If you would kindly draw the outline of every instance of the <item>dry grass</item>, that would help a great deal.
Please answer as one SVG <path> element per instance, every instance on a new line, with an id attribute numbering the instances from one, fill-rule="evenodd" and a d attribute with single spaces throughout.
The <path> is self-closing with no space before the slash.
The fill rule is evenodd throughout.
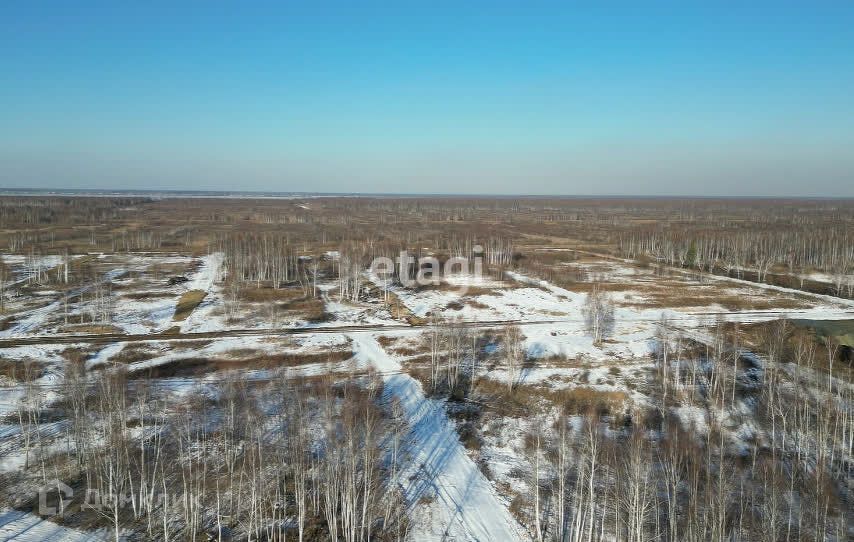
<path id="1" fill-rule="evenodd" d="M 490 308 L 489 307 L 489 306 L 485 304 L 474 299 L 469 298 L 465 298 L 465 305 L 467 305 L 473 308 L 477 309 L 481 309 L 481 310 Z"/>
<path id="2" fill-rule="evenodd" d="M 126 345 L 122 350 L 111 357 L 111 362 L 121 364 L 129 364 L 147 360 L 158 355 L 158 352 L 154 352 L 145 346 L 141 345 Z"/>
<path id="3" fill-rule="evenodd" d="M 459 300 L 455 300 L 446 304 L 444 308 L 446 310 L 451 310 L 458 311 L 463 309 L 464 307 L 463 303 Z"/>
<path id="4" fill-rule="evenodd" d="M 190 358 L 180 359 L 146 370 L 145 374 L 152 378 L 165 378 L 177 376 L 194 376 L 218 371 L 239 370 L 275 369 L 282 367 L 293 367 L 313 363 L 329 363 L 340 362 L 352 358 L 353 352 L 348 350 L 334 351 L 312 354 L 298 354 L 290 353 L 271 355 L 263 354 L 258 356 L 256 351 L 247 350 L 240 352 L 244 357 L 234 358 Z"/>
<path id="5" fill-rule="evenodd" d="M 403 318 L 408 320 L 411 318 L 415 318 L 409 309 L 400 301 L 399 297 L 392 292 L 389 292 L 388 302 L 387 305 L 390 313 L 397 318 Z"/>
<path id="6" fill-rule="evenodd" d="M 302 289 L 297 287 L 286 287 L 282 288 L 264 287 L 245 287 L 240 290 L 239 295 L 242 300 L 255 303 L 282 302 L 291 302 L 304 296 Z"/>
<path id="7" fill-rule="evenodd" d="M 134 292 L 122 293 L 122 297 L 132 300 L 138 300 L 142 301 L 146 300 L 161 299 L 174 295 L 173 293 L 166 291 L 146 291 L 142 292 Z"/>
<path id="8" fill-rule="evenodd" d="M 643 301 L 625 304 L 625 306 L 635 308 L 680 308 L 705 307 L 717 304 L 730 311 L 750 310 L 766 310 L 807 308 L 810 304 L 791 298 L 768 296 L 740 295 L 711 290 L 698 289 L 692 293 L 685 287 L 668 290 L 648 290 L 641 293 Z"/>
<path id="9" fill-rule="evenodd" d="M 485 295 L 496 295 L 497 291 L 524 287 L 524 285 L 514 281 L 503 281 L 501 285 L 494 288 L 489 287 L 469 286 L 464 288 L 459 286 L 455 286 L 450 290 L 460 290 L 464 297 L 475 297 Z"/>
<path id="10" fill-rule="evenodd" d="M 90 345 L 91 346 L 81 347 L 75 346 L 65 349 L 61 352 L 61 356 L 72 366 L 82 364 L 99 350 L 98 347 Z"/>
<path id="11" fill-rule="evenodd" d="M 329 320 L 329 315 L 325 310 L 325 305 L 322 299 L 309 297 L 295 299 L 283 306 L 286 311 L 294 311 L 307 321 L 317 323 Z"/>
<path id="12" fill-rule="evenodd" d="M 645 281 L 631 285 L 633 294 L 642 299 L 636 302 L 624 303 L 624 306 L 635 308 L 680 308 L 703 307 L 718 305 L 730 310 L 764 310 L 805 308 L 811 305 L 802 298 L 758 289 L 752 290 L 732 289 L 719 282 L 694 282 L 687 280 L 660 279 L 653 283 Z"/>
<path id="13" fill-rule="evenodd" d="M 615 414 L 624 410 L 629 397 L 626 392 L 618 391 L 604 391 L 584 386 L 546 392 L 544 395 L 560 406 L 565 414 L 581 414 L 593 411 L 601 415 Z"/>
<path id="14" fill-rule="evenodd" d="M 558 408 L 567 415 L 588 413 L 592 411 L 602 415 L 617 414 L 625 411 L 629 396 L 625 391 L 605 391 L 586 386 L 579 386 L 555 390 L 541 386 L 525 385 L 518 385 L 511 390 L 506 383 L 484 378 L 478 381 L 475 388 L 476 400 L 480 402 L 489 410 L 504 416 L 526 416 L 548 404 Z"/>
<path id="15" fill-rule="evenodd" d="M 322 322 L 328 320 L 329 316 L 325 311 L 325 305 L 322 299 L 318 297 L 306 296 L 300 287 L 291 285 L 276 289 L 271 286 L 257 287 L 252 286 L 241 288 L 239 295 L 242 300 L 250 303 L 261 304 L 267 306 L 274 306 L 281 311 L 292 312 L 310 322 Z"/>
<path id="16" fill-rule="evenodd" d="M 172 350 L 176 352 L 195 350 L 197 350 L 208 346 L 214 342 L 213 340 L 208 340 L 194 339 L 196 340 L 177 341 L 172 343 Z"/>
<path id="17" fill-rule="evenodd" d="M 384 350 L 392 354 L 409 357 L 424 353 L 426 351 L 426 347 L 422 340 L 418 340 L 413 342 L 411 337 L 403 337 L 381 336 L 377 340 L 382 346 Z"/>
<path id="18" fill-rule="evenodd" d="M 424 351 L 424 347 L 417 345 L 408 345 L 404 344 L 404 345 L 395 346 L 387 349 L 389 353 L 394 354 L 399 356 L 403 356 L 408 357 L 415 356 Z"/>
<path id="19" fill-rule="evenodd" d="M 384 348 L 386 348 L 393 344 L 397 341 L 397 337 L 385 336 L 386 335 L 376 338 L 377 342 Z"/>
<path id="20" fill-rule="evenodd" d="M 192 312 L 203 300 L 206 296 L 208 292 L 201 290 L 190 290 L 181 295 L 178 301 L 173 318 L 176 322 L 185 320 Z"/>
<path id="21" fill-rule="evenodd" d="M 619 292 L 635 289 L 635 284 L 627 282 L 597 282 L 567 282 L 569 283 L 560 284 L 558 285 L 574 293 L 588 293 L 594 289 L 594 286 L 598 291 L 607 292 Z"/>
<path id="22" fill-rule="evenodd" d="M 64 333 L 74 333 L 97 334 L 117 334 L 122 333 L 122 330 L 115 326 L 106 324 L 101 324 L 86 323 L 82 324 L 70 324 L 59 329 Z"/>
<path id="23" fill-rule="evenodd" d="M 578 293 L 588 293 L 595 287 L 601 291 L 616 293 L 630 291 L 642 300 L 623 302 L 623 306 L 640 309 L 651 308 L 681 308 L 702 307 L 716 304 L 728 310 L 764 310 L 805 308 L 810 306 L 808 301 L 800 297 L 757 289 L 743 292 L 716 281 L 698 282 L 675 272 L 669 268 L 664 268 L 664 277 L 655 274 L 643 268 L 649 265 L 648 260 L 635 266 L 636 276 L 613 277 L 606 281 L 591 280 L 597 273 L 606 275 L 615 269 L 612 262 L 590 257 L 582 257 L 578 262 L 586 264 L 583 269 L 571 265 L 562 265 L 557 254 L 546 257 L 537 251 L 531 258 L 535 275 L 544 277 L 551 282 L 570 291 Z M 627 295 L 626 300 L 632 299 Z"/>

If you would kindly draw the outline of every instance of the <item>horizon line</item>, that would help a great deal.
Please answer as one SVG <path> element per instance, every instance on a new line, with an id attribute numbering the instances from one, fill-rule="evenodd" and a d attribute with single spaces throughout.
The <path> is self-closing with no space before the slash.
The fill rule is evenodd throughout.
<path id="1" fill-rule="evenodd" d="M 283 199 L 350 197 L 381 198 L 448 198 L 506 199 L 510 198 L 531 199 L 637 199 L 643 200 L 664 199 L 739 200 L 854 200 L 853 196 L 760 195 L 701 195 L 679 194 L 548 194 L 500 193 L 496 194 L 476 193 L 416 193 L 374 192 L 335 192 L 232 190 L 188 189 L 135 189 L 59 188 L 10 188 L 0 187 L 0 194 L 7 196 L 43 195 L 73 197 L 86 196 L 108 197 L 113 196 L 158 196 L 176 199 L 182 197 L 220 199 L 238 198 Z"/>

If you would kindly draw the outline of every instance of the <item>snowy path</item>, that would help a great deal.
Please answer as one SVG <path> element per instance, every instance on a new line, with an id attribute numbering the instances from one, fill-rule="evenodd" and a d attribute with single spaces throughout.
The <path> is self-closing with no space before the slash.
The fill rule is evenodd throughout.
<path id="1" fill-rule="evenodd" d="M 385 393 L 393 394 L 399 401 L 411 429 L 412 447 L 412 463 L 401 479 L 410 485 L 405 488 L 409 503 L 417 502 L 420 497 L 435 491 L 435 499 L 431 504 L 432 514 L 427 525 L 421 524 L 414 527 L 413 538 L 419 540 L 457 540 L 500 541 L 523 540 L 528 538 L 497 494 L 492 485 L 468 456 L 460 442 L 454 424 L 447 418 L 442 404 L 426 398 L 420 383 L 401 371 L 401 365 L 384 350 L 372 334 L 350 334 L 356 358 L 363 362 L 372 364 L 383 374 Z"/>
<path id="2" fill-rule="evenodd" d="M 102 541 L 110 538 L 104 531 L 98 532 L 84 532 L 62 526 L 42 518 L 34 514 L 15 510 L 0 510 L 0 542 L 12 541 L 21 542 L 39 542 L 47 540 L 62 542 L 79 542 Z"/>
<path id="3" fill-rule="evenodd" d="M 194 275 L 192 279 L 187 284 L 187 290 L 198 290 L 209 291 L 213 286 L 215 281 L 219 278 L 224 258 L 222 253 L 214 252 L 201 258 L 202 264 L 198 271 Z"/>
<path id="4" fill-rule="evenodd" d="M 201 303 L 180 325 L 181 332 L 222 329 L 223 323 L 217 318 L 212 318 L 211 314 L 214 309 L 223 304 L 221 288 L 216 286 L 216 282 L 222 279 L 224 256 L 220 251 L 202 257 L 202 266 L 187 284 L 188 290 L 201 290 L 208 293 Z"/>

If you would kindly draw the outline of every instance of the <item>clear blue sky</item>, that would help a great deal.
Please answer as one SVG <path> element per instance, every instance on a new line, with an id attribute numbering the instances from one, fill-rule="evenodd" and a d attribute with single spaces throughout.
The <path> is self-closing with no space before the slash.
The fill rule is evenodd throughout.
<path id="1" fill-rule="evenodd" d="M 854 196 L 854 2 L 516 2 L 349 2 L 84 2 L 6 1 L 0 12 L 0 187 L 115 188 L 446 193 L 760 195 Z"/>

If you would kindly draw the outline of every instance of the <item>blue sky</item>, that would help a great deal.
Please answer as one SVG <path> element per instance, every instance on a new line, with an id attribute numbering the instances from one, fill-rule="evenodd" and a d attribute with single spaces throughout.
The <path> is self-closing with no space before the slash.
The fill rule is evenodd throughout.
<path id="1" fill-rule="evenodd" d="M 727 2 L 608 3 L 482 2 L 275 2 L 3 2 L 0 27 L 0 187 L 117 188 L 442 193 L 757 195 L 854 196 L 854 2 L 753 2 L 749 7 Z"/>

